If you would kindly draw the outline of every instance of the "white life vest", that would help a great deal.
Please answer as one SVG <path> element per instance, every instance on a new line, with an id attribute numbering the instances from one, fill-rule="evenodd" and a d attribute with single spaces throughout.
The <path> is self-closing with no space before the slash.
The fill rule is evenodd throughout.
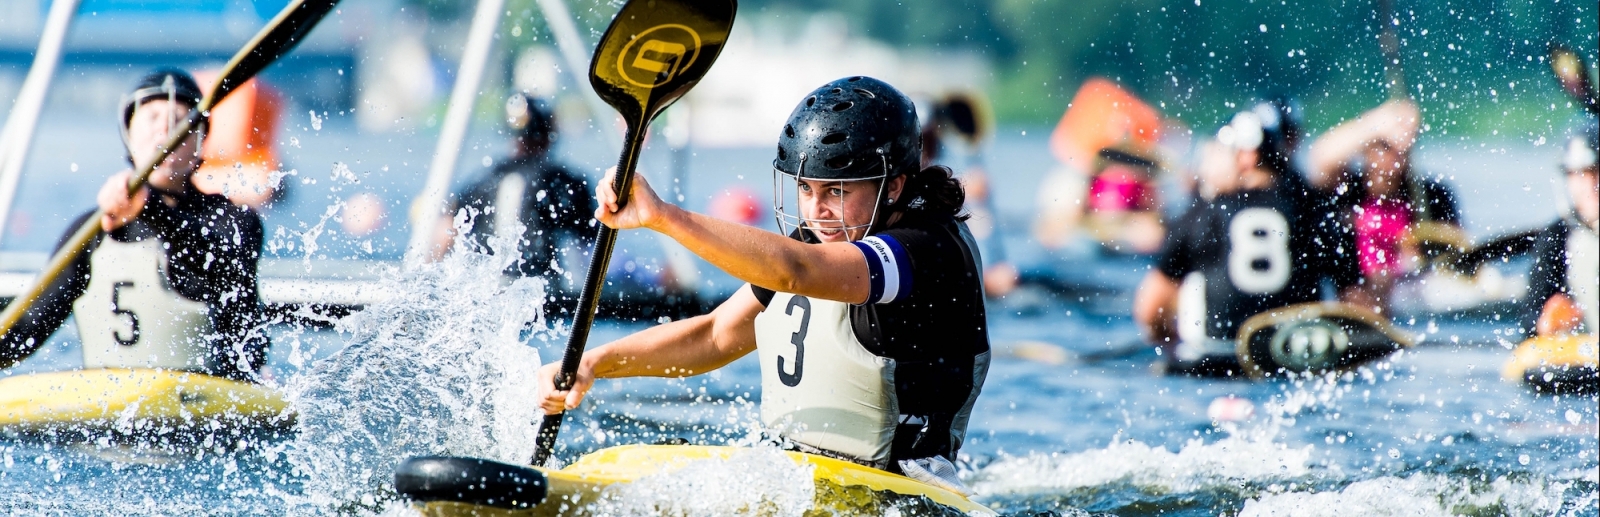
<path id="1" fill-rule="evenodd" d="M 1584 323 L 1590 333 L 1600 331 L 1600 238 L 1594 230 L 1585 226 L 1573 225 L 1566 242 L 1566 255 L 1567 259 L 1566 278 L 1568 289 L 1584 317 Z"/>
<path id="2" fill-rule="evenodd" d="M 82 342 L 85 367 L 139 367 L 202 370 L 208 366 L 210 347 L 206 338 L 213 332 L 207 304 L 185 298 L 174 291 L 167 281 L 167 258 L 157 238 L 124 244 L 106 236 L 90 257 L 90 284 L 74 304 L 74 315 Z"/>
<path id="3" fill-rule="evenodd" d="M 881 468 L 889 462 L 899 414 L 894 381 L 895 361 L 871 353 L 854 337 L 848 304 L 778 292 L 754 321 L 755 333 L 762 374 L 761 416 L 764 424 L 791 442 L 850 457 Z"/>

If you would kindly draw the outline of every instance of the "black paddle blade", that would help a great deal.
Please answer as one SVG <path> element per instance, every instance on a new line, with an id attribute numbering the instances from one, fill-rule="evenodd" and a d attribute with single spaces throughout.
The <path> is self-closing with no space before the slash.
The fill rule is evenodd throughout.
<path id="1" fill-rule="evenodd" d="M 226 74 L 218 80 L 202 103 L 201 111 L 208 111 L 235 89 L 299 44 L 310 31 L 328 14 L 335 8 L 340 0 L 292 0 L 282 11 L 252 38 L 248 44 L 224 66 Z"/>
<path id="2" fill-rule="evenodd" d="M 1600 114 L 1600 99 L 1596 96 L 1595 87 L 1590 78 L 1588 65 L 1577 53 L 1566 47 L 1559 45 L 1552 45 L 1549 54 L 1549 60 L 1553 71 L 1564 90 L 1590 112 Z"/>
<path id="3" fill-rule="evenodd" d="M 396 469 L 394 484 L 396 492 L 404 498 L 416 503 L 441 502 L 453 502 L 507 509 L 529 509 L 544 501 L 548 488 L 547 479 L 543 473 L 533 468 L 474 458 L 433 456 L 409 458 Z"/>
<path id="4" fill-rule="evenodd" d="M 622 8 L 604 34 L 591 61 L 590 80 L 597 94 L 621 114 L 631 128 L 641 128 L 695 85 L 707 72 L 724 46 L 735 17 L 736 4 L 735 0 L 629 0 Z"/>

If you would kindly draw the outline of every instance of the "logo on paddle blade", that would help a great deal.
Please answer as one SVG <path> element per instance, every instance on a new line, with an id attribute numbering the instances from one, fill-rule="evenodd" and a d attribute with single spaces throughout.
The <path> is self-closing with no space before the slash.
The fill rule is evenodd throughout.
<path id="1" fill-rule="evenodd" d="M 623 79 L 634 85 L 647 88 L 653 88 L 669 82 L 691 66 L 700 55 L 701 39 L 698 33 L 689 27 L 679 24 L 664 24 L 645 30 L 625 45 L 617 61 L 617 71 Z"/>

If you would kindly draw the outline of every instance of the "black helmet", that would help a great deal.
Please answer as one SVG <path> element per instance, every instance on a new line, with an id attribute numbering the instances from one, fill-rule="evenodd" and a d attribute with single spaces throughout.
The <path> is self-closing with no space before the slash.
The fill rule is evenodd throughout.
<path id="1" fill-rule="evenodd" d="M 891 85 L 871 77 L 855 76 L 831 82 L 811 92 L 791 114 L 780 136 L 774 168 L 785 173 L 807 179 L 852 180 L 891 177 L 919 170 L 921 147 L 916 109 L 911 100 Z"/>
<path id="2" fill-rule="evenodd" d="M 507 101 L 505 105 L 507 125 L 520 139 L 553 141 L 555 134 L 555 115 L 553 109 L 546 100 L 524 93 L 514 93 Z"/>
<path id="3" fill-rule="evenodd" d="M 1289 173 L 1292 166 L 1292 158 L 1300 139 L 1300 108 L 1294 101 L 1284 98 L 1276 98 L 1257 103 L 1251 109 L 1237 113 L 1218 133 L 1218 141 L 1240 150 L 1258 151 L 1261 165 L 1277 173 Z"/>
<path id="4" fill-rule="evenodd" d="M 1253 109 L 1260 116 L 1268 119 L 1267 113 L 1276 113 L 1277 124 L 1263 124 L 1264 134 L 1263 148 L 1274 150 L 1286 156 L 1292 156 L 1299 145 L 1302 136 L 1303 118 L 1303 110 L 1298 102 L 1292 97 L 1277 95 L 1257 104 Z"/>
<path id="5" fill-rule="evenodd" d="M 126 131 L 136 108 L 145 102 L 157 99 L 166 99 L 185 104 L 192 108 L 197 107 L 202 101 L 203 95 L 197 82 L 188 72 L 177 68 L 165 67 L 154 70 L 142 77 L 133 90 L 122 98 L 120 116 L 121 127 Z"/>

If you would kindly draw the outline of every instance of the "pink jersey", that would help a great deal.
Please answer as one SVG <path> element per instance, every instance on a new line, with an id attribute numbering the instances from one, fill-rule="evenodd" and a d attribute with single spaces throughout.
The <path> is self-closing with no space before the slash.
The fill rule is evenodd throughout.
<path id="1" fill-rule="evenodd" d="M 1410 207 L 1404 202 L 1391 199 L 1368 199 L 1356 209 L 1355 223 L 1356 237 L 1360 266 L 1364 275 L 1371 276 L 1382 273 L 1399 274 L 1403 269 L 1400 259 L 1400 244 L 1411 222 Z"/>
<path id="2" fill-rule="evenodd" d="M 1089 189 L 1089 210 L 1097 212 L 1119 212 L 1154 210 L 1151 194 L 1151 188 L 1144 177 L 1122 166 L 1110 166 L 1092 179 Z"/>

